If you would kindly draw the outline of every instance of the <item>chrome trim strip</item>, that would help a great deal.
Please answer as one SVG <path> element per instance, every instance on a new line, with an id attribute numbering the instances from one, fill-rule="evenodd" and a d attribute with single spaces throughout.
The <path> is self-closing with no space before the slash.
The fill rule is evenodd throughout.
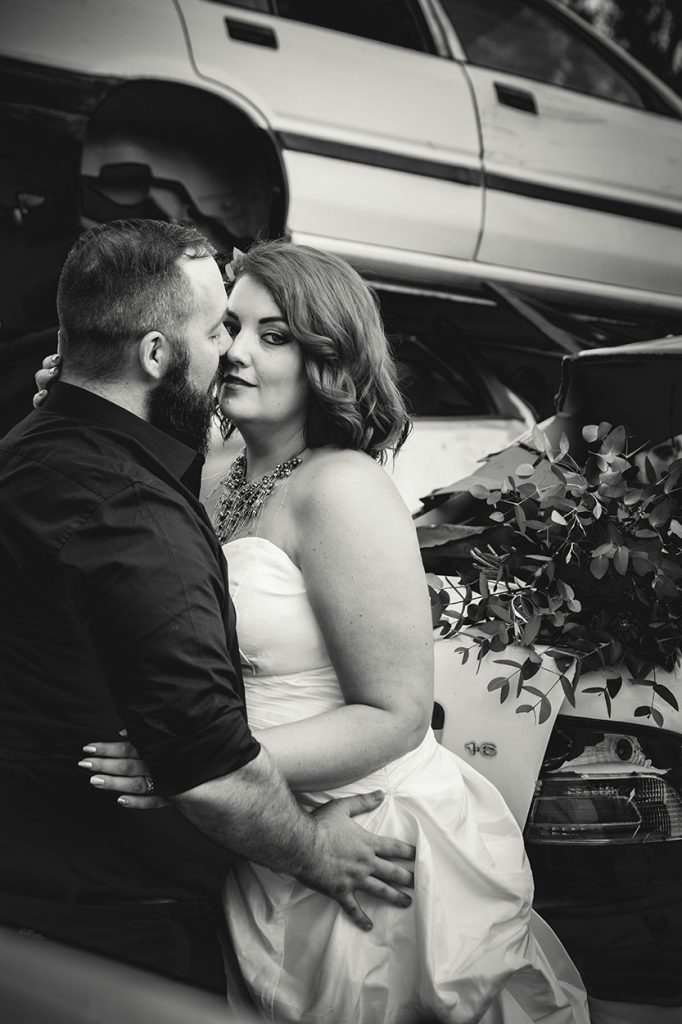
<path id="1" fill-rule="evenodd" d="M 483 182 L 482 172 L 476 168 L 423 159 L 389 151 L 354 145 L 336 141 L 286 132 L 278 132 L 277 137 L 283 148 L 298 152 L 414 174 L 453 182 L 466 185 L 481 186 Z"/>
<path id="2" fill-rule="evenodd" d="M 682 211 L 655 204 L 608 197 L 590 192 L 542 184 L 532 181 L 494 173 L 484 173 L 474 168 L 423 159 L 382 150 L 309 136 L 280 131 L 277 135 L 281 147 L 289 150 L 439 179 L 527 197 L 542 201 L 562 204 L 675 228 L 682 228 Z"/>
<path id="3" fill-rule="evenodd" d="M 577 207 L 677 228 L 682 228 L 682 211 L 677 211 L 652 204 L 606 197 L 593 193 L 545 185 L 501 175 L 486 173 L 485 178 L 486 187 L 492 190 L 505 192 L 545 201 Z"/>

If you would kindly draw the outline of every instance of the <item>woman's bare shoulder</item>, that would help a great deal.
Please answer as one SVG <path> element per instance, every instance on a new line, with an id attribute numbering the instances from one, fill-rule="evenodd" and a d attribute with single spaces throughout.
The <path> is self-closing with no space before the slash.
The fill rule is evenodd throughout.
<path id="1" fill-rule="evenodd" d="M 365 491 L 374 496 L 381 495 L 386 501 L 403 501 L 385 469 L 369 455 L 360 451 L 326 447 L 310 451 L 297 473 L 296 499 L 305 504 L 315 498 L 322 502 L 343 499 L 344 495 L 356 495 Z"/>
<path id="2" fill-rule="evenodd" d="M 330 448 L 312 451 L 297 471 L 295 485 L 292 489 L 292 512 L 300 530 L 327 533 L 338 527 L 352 528 L 361 525 L 366 530 L 369 522 L 382 523 L 384 528 L 396 526 L 412 534 L 414 528 L 409 511 L 388 473 L 380 464 L 363 452 Z"/>

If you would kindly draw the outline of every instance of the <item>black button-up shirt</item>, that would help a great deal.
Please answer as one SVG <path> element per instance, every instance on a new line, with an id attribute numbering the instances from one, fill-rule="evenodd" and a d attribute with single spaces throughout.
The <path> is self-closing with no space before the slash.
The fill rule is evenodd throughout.
<path id="1" fill-rule="evenodd" d="M 0 890 L 52 899 L 85 902 L 165 897 L 184 898 L 216 887 L 229 857 L 171 808 L 144 812 L 127 811 L 89 784 L 89 773 L 77 766 L 84 742 L 115 738 L 123 727 L 148 763 L 161 792 L 178 793 L 239 768 L 256 756 L 260 748 L 247 728 L 233 609 L 228 593 L 225 560 L 198 496 L 202 457 L 132 413 L 85 390 L 57 382 L 42 409 L 33 412 L 0 441 L 0 818 L 4 837 L 0 845 Z"/>

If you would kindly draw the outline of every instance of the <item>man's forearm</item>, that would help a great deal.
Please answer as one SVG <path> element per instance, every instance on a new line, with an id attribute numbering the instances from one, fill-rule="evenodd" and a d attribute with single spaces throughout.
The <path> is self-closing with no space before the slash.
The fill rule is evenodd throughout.
<path id="1" fill-rule="evenodd" d="M 207 836 L 239 855 L 277 871 L 295 875 L 306 874 L 314 862 L 316 829 L 313 820 L 300 809 L 268 753 L 263 748 L 257 757 L 242 768 L 228 775 L 212 780 L 171 798 L 175 806 Z"/>

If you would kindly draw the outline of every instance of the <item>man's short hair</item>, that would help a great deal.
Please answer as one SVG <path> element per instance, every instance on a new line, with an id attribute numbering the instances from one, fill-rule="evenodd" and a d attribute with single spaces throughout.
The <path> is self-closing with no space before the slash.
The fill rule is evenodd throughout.
<path id="1" fill-rule="evenodd" d="M 195 227 L 140 219 L 110 222 L 85 231 L 77 240 L 68 254 L 60 276 L 57 294 L 57 306 L 61 336 L 60 348 L 68 371 L 88 379 L 113 380 L 122 372 L 126 349 L 152 330 L 159 330 L 175 338 L 194 311 L 193 294 L 180 262 L 183 255 L 189 259 L 213 256 L 216 250 Z"/>

